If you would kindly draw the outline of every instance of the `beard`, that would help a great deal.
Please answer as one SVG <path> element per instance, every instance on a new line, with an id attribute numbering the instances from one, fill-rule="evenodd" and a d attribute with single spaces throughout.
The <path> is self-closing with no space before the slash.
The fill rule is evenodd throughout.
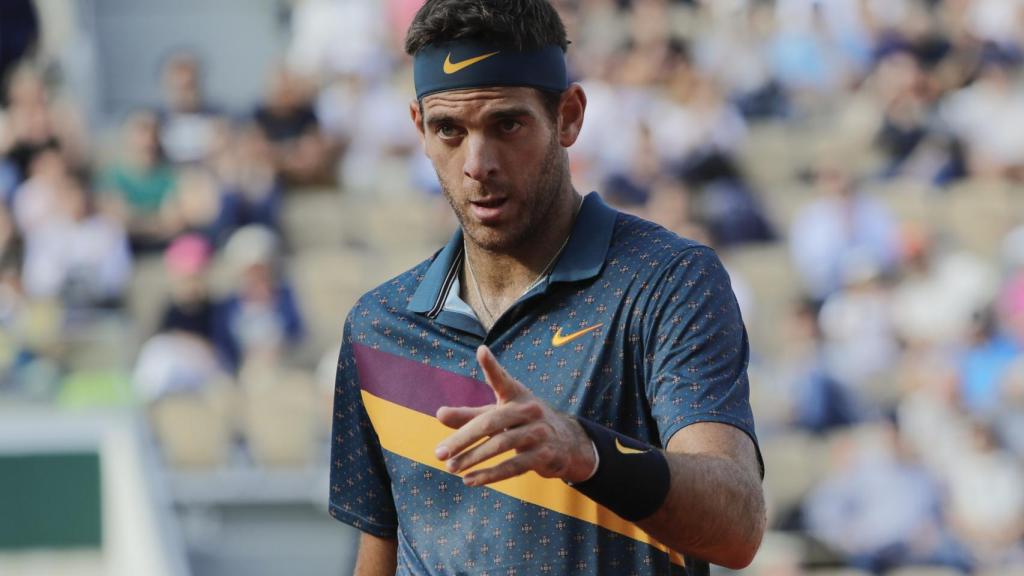
<path id="1" fill-rule="evenodd" d="M 526 208 L 520 218 L 499 229 L 476 222 L 468 212 L 468 199 L 461 204 L 452 191 L 452 186 L 436 170 L 443 193 L 453 210 L 467 239 L 487 251 L 505 253 L 521 248 L 554 216 L 553 209 L 557 202 L 565 179 L 567 168 L 563 157 L 564 153 L 557 139 L 553 135 L 535 177 L 526 183 L 524 191 L 517 195 L 509 195 L 510 201 L 514 199 Z M 485 190 L 497 194 L 505 192 L 501 184 L 481 185 L 481 192 Z"/>

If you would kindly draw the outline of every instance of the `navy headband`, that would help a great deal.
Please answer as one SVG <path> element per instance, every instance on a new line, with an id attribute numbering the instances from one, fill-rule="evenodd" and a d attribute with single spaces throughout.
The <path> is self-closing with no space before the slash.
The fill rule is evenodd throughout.
<path id="1" fill-rule="evenodd" d="M 414 78 L 417 100 L 436 92 L 466 88 L 501 86 L 524 86 L 560 93 L 569 87 L 564 52 L 559 46 L 548 46 L 539 50 L 525 52 L 500 48 L 484 42 L 465 40 L 458 40 L 450 43 L 426 46 L 414 55 Z"/>

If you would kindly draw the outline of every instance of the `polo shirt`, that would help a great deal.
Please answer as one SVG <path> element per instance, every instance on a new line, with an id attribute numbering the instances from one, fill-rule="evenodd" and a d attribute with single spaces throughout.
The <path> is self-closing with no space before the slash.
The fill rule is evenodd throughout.
<path id="1" fill-rule="evenodd" d="M 375 536 L 398 539 L 398 575 L 708 574 L 706 562 L 679 555 L 558 479 L 545 479 L 532 472 L 483 487 L 466 487 L 458 476 L 448 473 L 432 453 L 439 442 L 454 432 L 434 418 L 440 406 L 480 406 L 495 402 L 474 355 L 479 344 L 487 344 L 505 369 L 555 410 L 581 416 L 658 447 L 664 447 L 674 433 L 693 422 L 729 423 L 755 438 L 747 381 L 748 341 L 728 276 L 714 251 L 642 219 L 615 211 L 593 192 L 585 198 L 565 248 L 548 275 L 505 312 L 488 332 L 457 295 L 463 248 L 461 231 L 433 257 L 361 297 L 346 320 L 336 380 L 329 511 L 337 519 Z"/>

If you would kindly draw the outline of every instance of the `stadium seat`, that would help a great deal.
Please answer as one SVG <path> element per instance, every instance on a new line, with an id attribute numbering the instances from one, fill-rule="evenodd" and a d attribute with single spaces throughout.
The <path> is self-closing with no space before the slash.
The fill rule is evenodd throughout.
<path id="1" fill-rule="evenodd" d="M 141 258 L 136 258 L 133 265 L 133 278 L 129 286 L 127 297 L 127 308 L 131 316 L 136 322 L 141 334 L 151 334 L 157 327 L 163 307 L 170 295 L 167 277 L 161 256 L 149 256 Z"/>
<path id="2" fill-rule="evenodd" d="M 745 318 L 753 347 L 761 354 L 774 357 L 783 344 L 778 337 L 778 329 L 791 308 L 795 297 L 799 292 L 799 285 L 786 245 L 780 244 L 753 245 L 736 248 L 720 254 L 724 263 L 731 273 L 738 273 L 754 291 L 754 318 Z"/>
<path id="3" fill-rule="evenodd" d="M 872 186 L 868 190 L 886 205 L 901 225 L 911 224 L 924 229 L 930 229 L 941 225 L 943 198 L 943 192 L 934 189 L 924 183 L 904 180 L 898 180 Z"/>
<path id="4" fill-rule="evenodd" d="M 214 394 L 186 394 L 167 396 L 153 403 L 150 408 L 150 420 L 157 438 L 162 446 L 164 457 L 168 464 L 177 468 L 214 468 L 227 463 L 232 434 L 229 391 L 225 390 Z"/>
<path id="5" fill-rule="evenodd" d="M 244 368 L 240 379 L 242 384 L 242 428 L 251 456 L 256 464 L 269 468 L 292 467 L 304 467 L 312 463 L 319 447 L 316 441 L 319 429 L 315 403 L 317 398 L 313 384 L 307 376 L 302 373 L 269 369 L 264 366 L 253 366 Z"/>
<path id="6" fill-rule="evenodd" d="M 346 237 L 345 210 L 344 202 L 336 191 L 309 191 L 305 193 L 289 195 L 282 205 L 281 221 L 282 231 L 290 250 L 298 251 L 328 247 L 340 246 Z"/>
<path id="7" fill-rule="evenodd" d="M 361 294 L 372 287 L 368 278 L 368 259 L 363 253 L 351 250 L 339 249 L 327 250 L 317 249 L 304 251 L 294 255 L 289 262 L 288 275 L 294 288 L 309 331 L 309 345 L 319 352 L 339 338 L 346 314 Z"/>
<path id="8" fill-rule="evenodd" d="M 962 576 L 962 572 L 953 568 L 921 566 L 922 567 L 909 567 L 893 570 L 886 573 L 886 576 Z"/>
<path id="9" fill-rule="evenodd" d="M 872 576 L 873 573 L 854 568 L 830 568 L 828 569 L 818 569 L 807 572 L 808 576 Z"/>
<path id="10" fill-rule="evenodd" d="M 973 182 L 956 187 L 950 191 L 942 207 L 942 223 L 944 228 L 961 247 L 987 258 L 997 258 L 1005 236 L 1019 220 L 1021 209 L 1018 191 L 1012 190 L 1004 185 L 981 182 Z"/>
<path id="11" fill-rule="evenodd" d="M 975 572 L 975 576 L 1024 576 L 1024 567 L 1019 566 L 1017 567 L 1012 567 L 992 568 Z"/>
<path id="12" fill-rule="evenodd" d="M 818 482 L 824 475 L 828 462 L 825 442 L 809 434 L 800 432 L 791 432 L 785 434 L 764 439 L 761 445 L 762 454 L 765 461 L 766 475 L 764 481 L 766 497 L 771 512 L 770 523 L 784 517 L 800 506 L 803 498 Z"/>

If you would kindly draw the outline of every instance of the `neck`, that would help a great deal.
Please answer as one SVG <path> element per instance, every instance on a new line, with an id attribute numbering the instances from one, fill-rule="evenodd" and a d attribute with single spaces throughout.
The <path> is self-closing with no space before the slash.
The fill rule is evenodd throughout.
<path id="1" fill-rule="evenodd" d="M 494 321 L 541 277 L 549 272 L 554 260 L 564 246 L 571 232 L 575 217 L 582 200 L 578 193 L 570 188 L 570 193 L 564 195 L 553 209 L 551 216 L 524 245 L 513 250 L 499 252 L 486 249 L 467 239 L 465 243 L 466 253 L 471 273 L 464 268 L 462 282 L 462 297 L 478 312 L 478 316 L 488 324 Z M 480 314 L 482 297 L 485 301 L 485 308 L 495 315 L 489 322 L 483 318 L 488 314 Z M 473 288 L 474 279 L 479 295 Z"/>

